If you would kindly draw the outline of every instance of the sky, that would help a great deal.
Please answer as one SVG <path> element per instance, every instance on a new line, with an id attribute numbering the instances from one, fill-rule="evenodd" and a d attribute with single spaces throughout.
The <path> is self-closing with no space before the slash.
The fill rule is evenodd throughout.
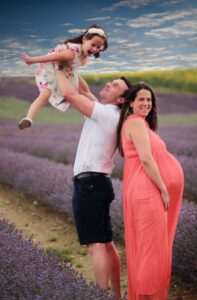
<path id="1" fill-rule="evenodd" d="M 23 51 L 32 56 L 37 56 L 46 54 L 50 49 L 61 43 L 67 38 L 71 38 L 79 35 L 92 24 L 99 24 L 104 28 L 108 38 L 109 46 L 107 50 L 101 53 L 101 57 L 97 59 L 90 58 L 88 64 L 80 68 L 80 74 L 110 73 L 123 72 L 134 72 L 148 70 L 161 70 L 183 68 L 197 68 L 197 0 L 90 0 L 22 0 L 14 1 L 8 0 L 1 4 L 0 13 L 0 77 L 11 76 L 33 76 L 36 65 L 27 66 L 20 60 L 20 53 Z"/>

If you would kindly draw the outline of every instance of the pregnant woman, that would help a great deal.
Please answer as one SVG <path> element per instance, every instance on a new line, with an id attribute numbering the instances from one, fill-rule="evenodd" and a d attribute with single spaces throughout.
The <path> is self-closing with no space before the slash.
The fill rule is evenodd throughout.
<path id="1" fill-rule="evenodd" d="M 133 85 L 129 98 L 123 105 L 122 111 L 118 128 L 118 137 L 119 151 L 123 155 L 125 160 L 123 180 L 124 218 L 126 251 L 128 275 L 128 300 L 166 300 L 171 274 L 172 246 L 180 210 L 182 199 L 184 183 L 183 171 L 179 163 L 172 154 L 167 151 L 165 144 L 156 132 L 157 126 L 157 122 L 156 99 L 151 87 L 144 83 L 140 82 Z"/>

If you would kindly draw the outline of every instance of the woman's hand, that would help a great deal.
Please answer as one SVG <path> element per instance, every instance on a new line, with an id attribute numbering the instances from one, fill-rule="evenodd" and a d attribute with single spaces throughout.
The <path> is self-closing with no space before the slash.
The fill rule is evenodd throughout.
<path id="1" fill-rule="evenodd" d="M 164 209 L 167 210 L 168 210 L 170 204 L 170 200 L 169 195 L 167 191 L 167 189 L 163 189 L 165 190 L 161 191 L 162 201 L 163 199 Z"/>

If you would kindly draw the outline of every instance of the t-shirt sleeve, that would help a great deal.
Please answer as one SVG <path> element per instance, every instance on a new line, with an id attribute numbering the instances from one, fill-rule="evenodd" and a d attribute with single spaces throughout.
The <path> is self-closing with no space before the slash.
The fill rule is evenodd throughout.
<path id="1" fill-rule="evenodd" d="M 91 119 L 97 122 L 102 126 L 105 127 L 112 128 L 117 125 L 117 122 L 119 118 L 118 106 L 117 109 L 115 106 L 114 108 L 108 105 L 104 105 L 100 103 L 96 102 L 95 103 Z"/>

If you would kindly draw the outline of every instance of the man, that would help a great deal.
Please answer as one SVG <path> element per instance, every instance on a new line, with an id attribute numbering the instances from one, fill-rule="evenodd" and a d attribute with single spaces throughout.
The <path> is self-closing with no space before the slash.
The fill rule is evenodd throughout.
<path id="1" fill-rule="evenodd" d="M 110 216 L 110 204 L 114 197 L 112 184 L 109 175 L 112 171 L 113 167 L 113 157 L 116 149 L 117 141 L 117 128 L 120 112 L 120 108 L 122 104 L 128 96 L 131 85 L 127 78 L 122 77 L 106 84 L 104 88 L 100 91 L 100 101 L 98 101 L 90 91 L 86 82 L 82 79 L 80 79 L 84 88 L 84 96 L 75 91 L 67 79 L 62 66 L 56 66 L 56 75 L 59 87 L 64 98 L 75 108 L 87 117 L 82 131 L 76 155 L 74 166 L 74 180 L 73 209 L 75 221 L 79 239 L 81 245 L 87 245 L 92 259 L 93 269 L 96 281 L 101 288 L 107 289 L 109 279 L 110 279 L 113 292 L 117 295 L 117 299 L 121 299 L 120 278 L 120 259 L 112 239 L 112 230 Z"/>

